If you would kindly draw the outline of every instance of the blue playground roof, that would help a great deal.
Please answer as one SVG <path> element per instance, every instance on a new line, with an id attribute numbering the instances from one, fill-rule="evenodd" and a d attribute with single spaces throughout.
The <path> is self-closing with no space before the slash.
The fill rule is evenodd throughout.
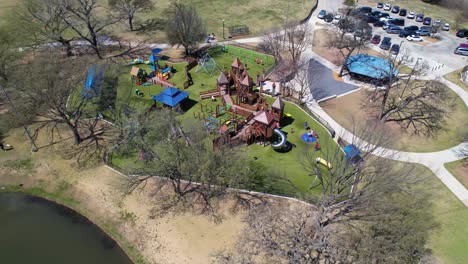
<path id="1" fill-rule="evenodd" d="M 371 56 L 364 54 L 358 54 L 348 58 L 347 67 L 350 72 L 358 74 L 376 79 L 383 79 L 389 76 L 389 74 L 393 67 L 387 59 Z M 398 70 L 394 69 L 394 76 L 398 74 Z"/>
<path id="2" fill-rule="evenodd" d="M 168 87 L 159 94 L 154 96 L 153 95 L 153 100 L 157 101 L 169 106 L 173 107 L 177 105 L 183 100 L 189 96 L 190 95 L 186 92 L 181 91 L 176 88 L 172 87 Z"/>
<path id="3" fill-rule="evenodd" d="M 352 159 L 352 158 L 361 154 L 360 150 L 354 145 L 351 144 L 344 147 L 343 150 L 345 153 L 346 160 L 347 159 Z"/>

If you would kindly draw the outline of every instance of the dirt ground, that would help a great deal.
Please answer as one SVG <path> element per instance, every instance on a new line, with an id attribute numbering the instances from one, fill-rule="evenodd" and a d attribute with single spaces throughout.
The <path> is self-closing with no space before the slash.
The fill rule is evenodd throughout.
<path id="1" fill-rule="evenodd" d="M 101 165 L 95 168 L 83 169 L 76 168 L 72 162 L 61 157 L 56 151 L 71 143 L 69 140 L 40 149 L 37 153 L 31 154 L 29 144 L 19 130 L 6 138 L 5 142 L 14 146 L 14 150 L 0 153 L 0 185 L 16 185 L 23 184 L 23 188 L 40 187 L 50 192 L 58 192 L 59 188 L 68 187 L 65 191 L 67 195 L 79 202 L 79 211 L 98 225 L 109 223 L 116 227 L 118 232 L 140 251 L 148 263 L 211 263 L 211 254 L 218 250 L 229 248 L 235 243 L 244 226 L 243 220 L 244 212 L 232 213 L 227 205 L 221 205 L 221 211 L 225 217 L 222 222 L 218 224 L 211 221 L 207 217 L 187 213 L 150 217 L 151 206 L 158 202 L 151 194 L 149 187 L 129 195 L 123 195 L 124 177 Z M 27 160 L 32 159 L 33 169 L 13 168 L 5 165 L 7 161 Z M 38 146 L 45 146 L 48 142 L 47 138 L 42 137 L 38 139 Z"/>

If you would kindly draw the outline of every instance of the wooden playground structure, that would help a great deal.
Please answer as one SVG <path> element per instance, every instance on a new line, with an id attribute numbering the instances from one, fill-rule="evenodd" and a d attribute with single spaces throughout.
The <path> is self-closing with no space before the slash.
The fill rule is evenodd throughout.
<path id="1" fill-rule="evenodd" d="M 194 113 L 194 117 L 204 121 L 206 128 L 213 132 L 218 132 L 219 137 L 213 141 L 217 145 L 221 144 L 233 145 L 232 139 L 237 145 L 239 141 L 249 144 L 259 141 L 264 143 L 273 137 L 274 132 L 279 133 L 280 122 L 283 117 L 284 111 L 284 102 L 278 97 L 274 103 L 269 105 L 263 93 L 262 81 L 257 74 L 257 79 L 255 83 L 239 59 L 235 58 L 231 65 L 230 71 L 220 72 L 217 80 L 215 89 L 208 90 L 200 93 L 200 99 L 216 98 L 219 97 L 222 103 L 210 108 L 205 104 L 201 104 L 201 111 Z M 259 89 L 254 88 L 259 85 Z"/>

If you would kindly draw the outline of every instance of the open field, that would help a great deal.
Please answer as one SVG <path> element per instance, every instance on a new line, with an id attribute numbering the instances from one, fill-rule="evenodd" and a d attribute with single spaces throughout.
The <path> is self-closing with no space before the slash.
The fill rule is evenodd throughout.
<path id="1" fill-rule="evenodd" d="M 221 39 L 223 31 L 223 18 L 225 27 L 225 36 L 227 37 L 229 27 L 239 25 L 247 25 L 250 30 L 250 36 L 257 36 L 272 28 L 280 26 L 285 22 L 287 16 L 289 21 L 300 20 L 306 17 L 316 0 L 293 0 L 289 1 L 275 0 L 243 0 L 235 2 L 227 0 L 182 0 L 178 2 L 194 5 L 204 20 L 207 27 L 207 32 L 213 32 Z M 127 26 L 124 21 L 121 25 L 115 26 L 107 33 L 130 39 L 146 39 L 154 41 L 163 41 L 165 38 L 165 33 L 158 30 L 141 34 L 127 32 Z M 155 9 L 145 13 L 137 14 L 137 20 L 142 21 L 153 19 L 163 22 L 160 26 L 164 27 L 164 21 L 167 20 L 166 10 L 169 6 L 170 0 L 161 0 L 163 1 L 152 0 L 155 4 Z M 4 17 L 18 2 L 13 0 L 0 0 L 0 17 Z M 100 1 L 103 6 L 108 5 L 106 0 Z"/>
<path id="2" fill-rule="evenodd" d="M 458 70 L 454 71 L 445 75 L 444 74 L 444 79 L 445 78 L 450 81 L 456 84 L 460 87 L 464 89 L 468 92 L 468 85 L 461 81 L 461 75 L 460 77 L 461 70 Z"/>
<path id="3" fill-rule="evenodd" d="M 460 160 L 448 163 L 443 164 L 446 168 L 448 170 L 466 187 L 464 188 L 468 188 L 468 159 L 465 158 L 464 160 Z"/>
<path id="4" fill-rule="evenodd" d="M 428 189 L 432 197 L 431 201 L 433 214 L 440 227 L 431 235 L 428 246 L 432 251 L 437 260 L 436 263 L 445 264 L 464 264 L 468 258 L 468 251 L 465 249 L 468 248 L 468 222 L 465 220 L 468 219 L 468 208 L 463 205 L 440 181 L 430 170 L 421 165 L 417 165 L 417 170 L 414 172 L 419 174 L 424 181 L 422 183 L 422 188 Z"/>
<path id="5" fill-rule="evenodd" d="M 395 149 L 414 152 L 426 152 L 442 150 L 455 146 L 463 141 L 464 133 L 468 133 L 468 112 L 462 100 L 453 93 L 456 99 L 454 103 L 456 107 L 448 117 L 446 127 L 446 131 L 442 131 L 434 138 L 429 138 L 422 136 L 412 135 L 408 133 L 402 132 L 398 126 L 394 124 L 384 124 L 388 130 L 396 139 L 393 146 Z M 341 125 L 348 129 L 352 128 L 353 119 L 362 122 L 372 119 L 361 107 L 365 100 L 365 92 L 363 89 L 357 92 L 321 103 L 321 105 L 326 112 Z"/>

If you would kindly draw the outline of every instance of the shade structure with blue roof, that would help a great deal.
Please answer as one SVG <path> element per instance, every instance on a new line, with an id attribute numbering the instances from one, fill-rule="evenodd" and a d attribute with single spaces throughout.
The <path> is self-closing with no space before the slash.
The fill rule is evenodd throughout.
<path id="1" fill-rule="evenodd" d="M 153 100 L 160 102 L 168 106 L 173 107 L 177 105 L 182 101 L 190 95 L 187 92 L 181 91 L 179 89 L 172 87 L 168 87 L 159 94 L 154 96 L 153 95 Z"/>
<path id="2" fill-rule="evenodd" d="M 348 72 L 380 80 L 388 78 L 393 68 L 393 76 L 396 76 L 398 74 L 398 70 L 388 60 L 384 58 L 376 57 L 365 54 L 357 54 L 348 58 L 347 63 Z"/>
<path id="3" fill-rule="evenodd" d="M 361 155 L 360 157 L 361 152 L 355 145 L 351 144 L 344 147 L 343 150 L 344 151 L 346 160 L 352 163 L 352 164 L 356 164 L 363 160 L 362 159 Z"/>

